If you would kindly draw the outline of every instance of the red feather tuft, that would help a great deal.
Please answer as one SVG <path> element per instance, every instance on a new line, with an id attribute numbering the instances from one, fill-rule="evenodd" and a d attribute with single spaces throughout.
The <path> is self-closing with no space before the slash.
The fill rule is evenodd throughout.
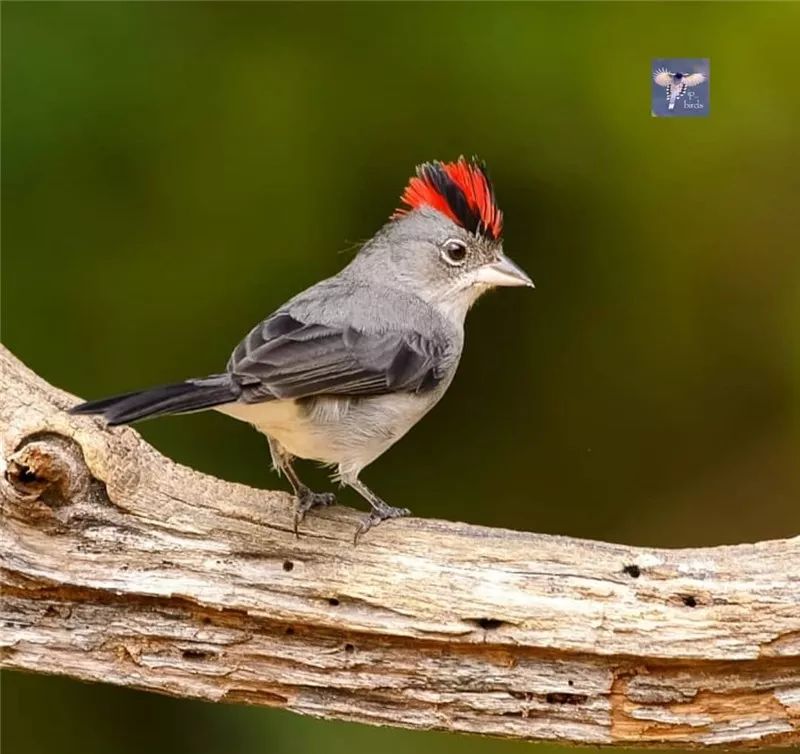
<path id="1" fill-rule="evenodd" d="M 503 215 L 496 203 L 493 189 L 484 165 L 476 159 L 468 161 L 462 156 L 455 163 L 428 162 L 417 167 L 417 175 L 411 179 L 400 200 L 410 209 L 399 208 L 391 218 L 397 218 L 412 210 L 425 206 L 433 208 L 473 233 L 483 235 L 493 240 L 499 239 L 502 233 Z"/>

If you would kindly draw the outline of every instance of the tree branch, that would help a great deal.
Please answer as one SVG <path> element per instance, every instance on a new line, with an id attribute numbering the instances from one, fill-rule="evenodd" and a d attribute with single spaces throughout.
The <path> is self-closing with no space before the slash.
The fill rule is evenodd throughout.
<path id="1" fill-rule="evenodd" d="M 106 428 L 99 419 L 70 417 L 64 411 L 75 399 L 47 385 L 0 347 L 0 491 L 2 498 L 2 666 L 105 682 L 185 697 L 283 707 L 303 714 L 380 724 L 582 744 L 754 747 L 800 744 L 800 539 L 693 550 L 651 550 L 422 519 L 397 520 L 371 531 L 354 547 L 355 512 L 338 507 L 310 515 L 299 540 L 292 535 L 292 497 L 213 479 L 165 459 L 129 428 Z"/>

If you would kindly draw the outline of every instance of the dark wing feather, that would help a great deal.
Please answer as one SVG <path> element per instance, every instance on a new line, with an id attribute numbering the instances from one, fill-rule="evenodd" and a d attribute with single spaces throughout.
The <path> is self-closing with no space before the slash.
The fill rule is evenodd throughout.
<path id="1" fill-rule="evenodd" d="M 378 333 L 368 333 L 353 328 L 302 322 L 285 312 L 278 312 L 257 326 L 237 347 L 228 363 L 228 370 L 243 388 L 241 399 L 250 402 L 273 399 L 293 399 L 319 395 L 342 395 L 356 396 L 385 394 L 392 392 L 418 392 L 430 390 L 439 382 L 443 373 L 442 365 L 446 350 L 444 340 L 426 337 L 411 329 L 394 330 Z"/>

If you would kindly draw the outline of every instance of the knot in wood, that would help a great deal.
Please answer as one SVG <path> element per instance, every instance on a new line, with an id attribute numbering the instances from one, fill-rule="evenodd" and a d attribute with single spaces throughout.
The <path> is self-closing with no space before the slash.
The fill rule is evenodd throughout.
<path id="1" fill-rule="evenodd" d="M 75 441 L 53 433 L 40 433 L 24 439 L 7 460 L 5 478 L 11 493 L 20 502 L 38 500 L 52 507 L 61 506 L 83 491 L 91 478 L 80 448 Z"/>

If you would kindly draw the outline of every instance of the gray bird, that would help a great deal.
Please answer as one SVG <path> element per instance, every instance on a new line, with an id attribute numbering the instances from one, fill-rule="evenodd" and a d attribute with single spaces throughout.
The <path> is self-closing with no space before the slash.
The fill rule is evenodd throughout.
<path id="1" fill-rule="evenodd" d="M 402 195 L 404 205 L 338 274 L 303 291 L 253 328 L 235 349 L 223 373 L 80 404 L 70 411 L 76 414 L 101 414 L 112 426 L 160 415 L 192 412 L 210 408 L 249 423 L 267 436 L 274 469 L 288 478 L 296 497 L 295 530 L 309 509 L 335 502 L 334 494 L 313 492 L 299 479 L 292 463 L 295 458 L 310 459 L 336 467 L 337 481 L 354 489 L 370 503 L 371 510 L 355 537 L 383 520 L 409 515 L 409 509 L 389 506 L 359 479 L 360 472 L 396 442 L 440 400 L 455 375 L 464 344 L 464 320 L 469 309 L 483 293 L 497 286 L 531 286 L 534 282 L 502 251 L 502 218 L 484 163 L 462 158 L 453 163 L 430 162 L 420 165 Z"/>

